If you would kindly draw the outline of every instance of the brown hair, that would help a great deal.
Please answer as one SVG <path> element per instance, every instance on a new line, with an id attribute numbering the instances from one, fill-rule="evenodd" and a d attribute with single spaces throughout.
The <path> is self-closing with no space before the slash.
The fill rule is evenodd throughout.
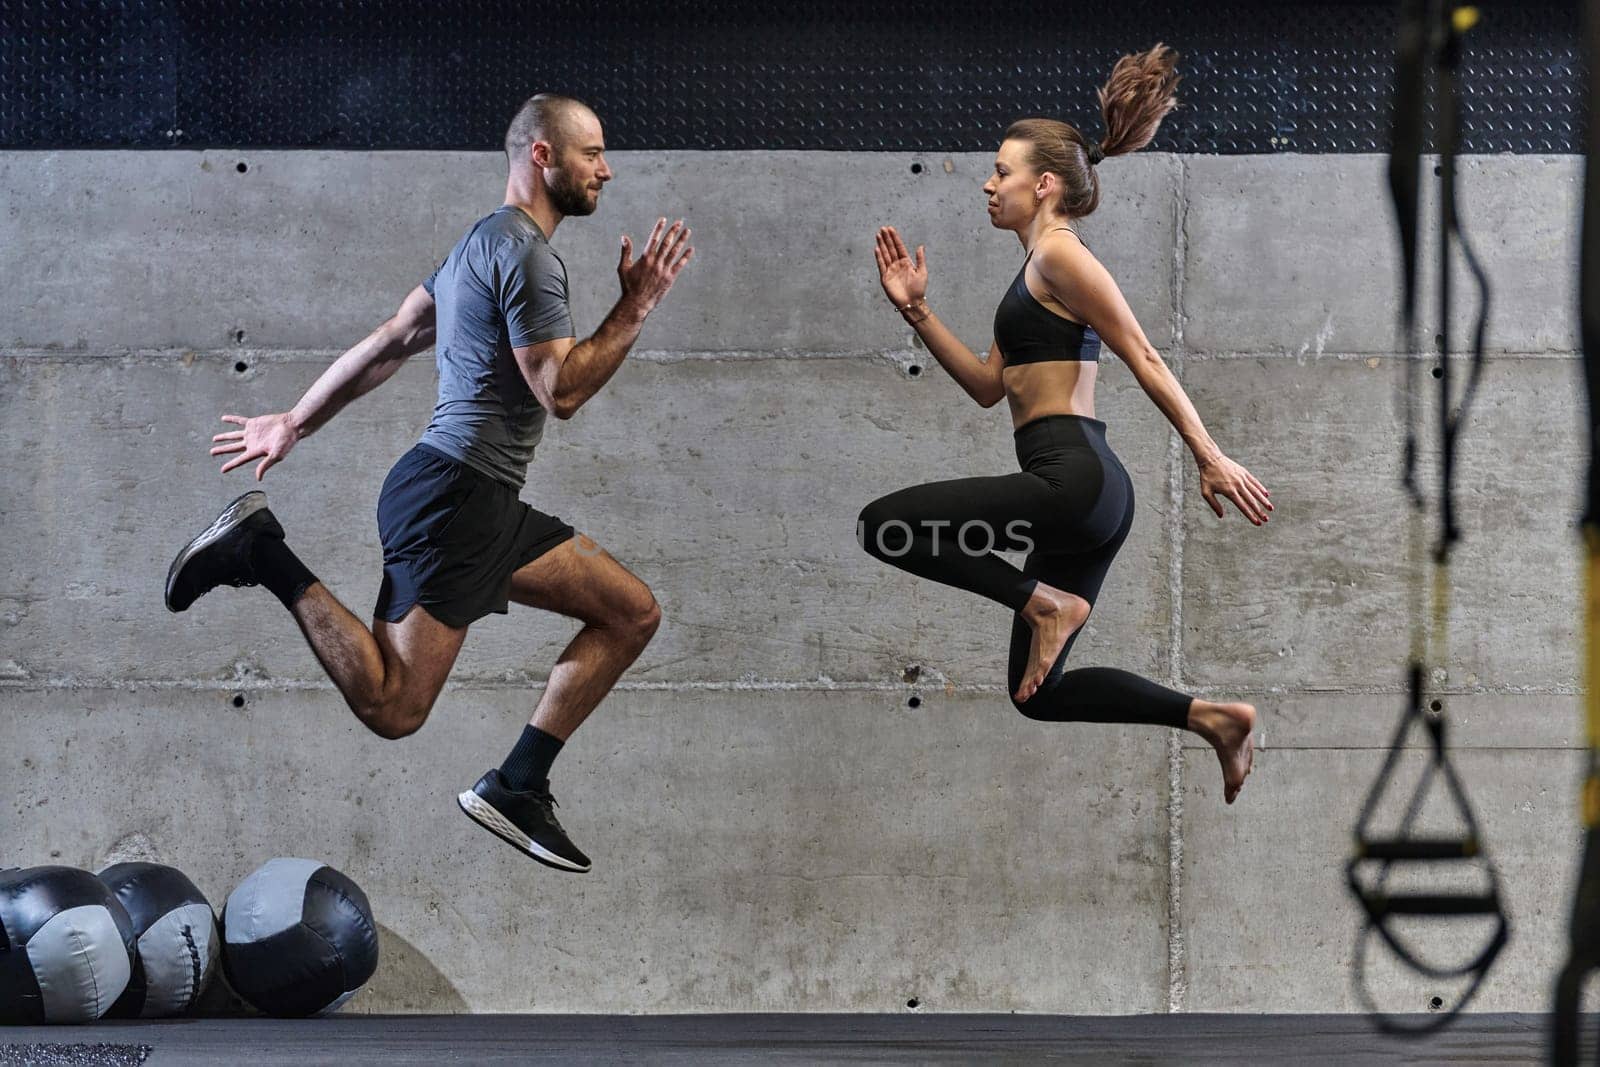
<path id="1" fill-rule="evenodd" d="M 1054 119 L 1032 118 L 1015 121 L 1006 131 L 1003 139 L 1027 141 L 1031 148 L 1026 162 L 1041 173 L 1055 173 L 1066 185 L 1059 206 L 1070 216 L 1077 219 L 1095 211 L 1101 194 L 1095 166 L 1102 158 L 1131 153 L 1149 145 L 1162 119 L 1177 106 L 1175 91 L 1180 77 L 1175 72 L 1177 53 L 1159 42 L 1146 52 L 1121 56 L 1098 94 L 1106 135 L 1099 143 L 1090 142 L 1078 129 Z"/>

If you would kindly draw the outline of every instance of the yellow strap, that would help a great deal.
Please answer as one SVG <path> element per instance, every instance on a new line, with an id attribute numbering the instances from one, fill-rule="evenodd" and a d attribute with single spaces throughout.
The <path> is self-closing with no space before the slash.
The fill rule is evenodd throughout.
<path id="1" fill-rule="evenodd" d="M 1435 561 L 1433 568 L 1431 628 L 1430 638 L 1431 654 L 1427 662 L 1437 669 L 1446 671 L 1449 660 L 1448 628 L 1450 608 L 1450 596 L 1449 565 L 1446 560 Z"/>
<path id="2" fill-rule="evenodd" d="M 1408 616 L 1411 621 L 1409 640 L 1410 662 L 1421 663 L 1425 661 L 1427 646 L 1427 632 L 1424 620 L 1426 591 L 1425 572 L 1427 561 L 1425 512 L 1423 508 L 1408 504 L 1407 534 L 1408 538 L 1406 567 L 1407 581 Z"/>

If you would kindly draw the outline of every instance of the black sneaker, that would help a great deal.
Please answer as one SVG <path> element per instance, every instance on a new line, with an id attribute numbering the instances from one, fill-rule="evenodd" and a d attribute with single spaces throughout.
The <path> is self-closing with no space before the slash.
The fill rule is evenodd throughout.
<path id="1" fill-rule="evenodd" d="M 560 870 L 581 873 L 589 871 L 592 863 L 568 838 L 554 815 L 555 800 L 548 790 L 548 779 L 538 788 L 524 792 L 513 792 L 507 788 L 498 769 L 491 769 L 482 776 L 471 790 L 460 793 L 457 801 L 466 814 L 490 831 L 542 863 Z"/>
<path id="2" fill-rule="evenodd" d="M 219 585 L 252 586 L 258 584 L 249 560 L 252 540 L 261 535 L 283 537 L 284 530 L 268 508 L 265 493 L 258 490 L 245 493 L 231 502 L 211 524 L 180 551 L 169 568 L 165 591 L 165 604 L 170 611 L 183 612 L 198 598 Z"/>

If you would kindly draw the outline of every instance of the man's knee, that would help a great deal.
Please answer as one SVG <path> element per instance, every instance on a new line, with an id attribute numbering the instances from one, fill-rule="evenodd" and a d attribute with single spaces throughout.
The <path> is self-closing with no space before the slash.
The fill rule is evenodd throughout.
<path id="1" fill-rule="evenodd" d="M 397 740 L 410 736 L 419 730 L 425 722 L 431 710 L 432 700 L 423 702 L 411 697 L 401 697 L 355 709 L 363 723 L 376 734 L 384 739 Z"/>
<path id="2" fill-rule="evenodd" d="M 650 589 L 641 583 L 629 583 L 628 588 L 609 605 L 604 615 L 590 621 L 596 625 L 623 640 L 642 648 L 656 634 L 662 619 L 662 612 Z"/>
<path id="3" fill-rule="evenodd" d="M 659 604 L 651 593 L 647 590 L 641 603 L 631 612 L 626 626 L 636 638 L 641 646 L 648 643 L 658 630 L 662 620 L 662 612 Z"/>

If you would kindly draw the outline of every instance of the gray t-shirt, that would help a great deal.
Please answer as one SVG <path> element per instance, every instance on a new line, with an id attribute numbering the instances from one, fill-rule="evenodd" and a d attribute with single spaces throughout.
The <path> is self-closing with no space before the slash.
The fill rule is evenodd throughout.
<path id="1" fill-rule="evenodd" d="M 474 224 L 424 285 L 436 303 L 436 355 L 439 377 L 438 402 L 421 442 L 491 477 L 520 489 L 545 423 L 546 413 L 532 393 L 512 355 L 512 349 L 573 335 L 565 266 L 532 219 L 517 207 L 506 205 Z"/>

